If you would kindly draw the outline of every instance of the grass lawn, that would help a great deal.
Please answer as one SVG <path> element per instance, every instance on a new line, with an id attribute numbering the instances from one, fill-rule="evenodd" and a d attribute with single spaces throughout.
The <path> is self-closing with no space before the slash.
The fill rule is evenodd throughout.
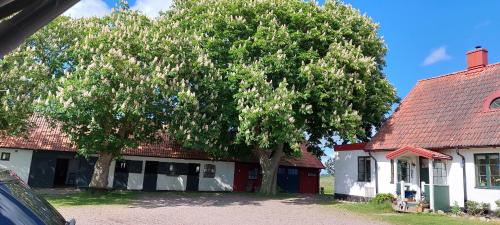
<path id="1" fill-rule="evenodd" d="M 394 213 L 391 208 L 390 204 L 380 205 L 369 203 L 338 203 L 331 206 L 333 207 L 343 209 L 371 217 L 378 220 L 388 222 L 392 224 L 403 225 L 444 225 L 442 224 L 451 225 L 478 225 L 497 224 L 499 223 L 487 222 L 483 222 L 476 219 L 461 218 L 455 217 L 451 217 L 446 215 L 430 214 L 421 214 L 399 213 Z"/>
<path id="2" fill-rule="evenodd" d="M 334 193 L 334 177 L 333 177 L 329 175 L 321 175 L 320 178 L 320 187 L 323 187 L 325 192 L 325 194 L 333 195 Z"/>
<path id="3" fill-rule="evenodd" d="M 93 205 L 99 205 L 122 204 L 128 204 L 131 200 L 135 199 L 138 193 L 129 191 L 114 191 L 103 193 L 96 193 L 92 194 L 89 192 L 84 191 L 82 192 L 60 195 L 44 195 L 43 197 L 50 203 L 55 206 L 70 206 Z"/>

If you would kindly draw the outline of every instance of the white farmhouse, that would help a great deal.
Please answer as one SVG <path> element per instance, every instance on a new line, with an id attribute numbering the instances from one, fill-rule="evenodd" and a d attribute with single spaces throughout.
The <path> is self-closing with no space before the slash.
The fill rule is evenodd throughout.
<path id="1" fill-rule="evenodd" d="M 431 209 L 448 210 L 455 202 L 462 207 L 467 200 L 489 203 L 492 209 L 497 209 L 495 201 L 500 199 L 500 63 L 488 65 L 487 50 L 479 47 L 467 53 L 467 69 L 465 70 L 419 81 L 370 142 L 335 146 L 337 152 L 335 192 L 339 198 L 364 199 L 374 197 L 376 193 L 391 193 L 403 199 L 416 202 L 423 200 L 429 203 Z"/>

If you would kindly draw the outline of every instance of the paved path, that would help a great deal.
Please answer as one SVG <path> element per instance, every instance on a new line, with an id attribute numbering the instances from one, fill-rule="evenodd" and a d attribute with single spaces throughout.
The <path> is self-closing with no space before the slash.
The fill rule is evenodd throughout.
<path id="1" fill-rule="evenodd" d="M 158 224 L 221 225 L 252 225 L 261 224 L 306 225 L 325 224 L 332 225 L 339 224 L 374 225 L 382 223 L 358 216 L 346 211 L 318 204 L 318 200 L 309 196 L 303 196 L 281 199 L 266 199 L 244 194 L 195 194 L 191 195 L 163 194 L 147 197 L 142 197 L 128 205 L 75 206 L 67 206 L 58 208 L 66 218 L 75 218 L 78 225 L 91 225 L 98 224 L 113 225 L 124 224 L 135 225 L 150 224 L 154 225 Z"/>

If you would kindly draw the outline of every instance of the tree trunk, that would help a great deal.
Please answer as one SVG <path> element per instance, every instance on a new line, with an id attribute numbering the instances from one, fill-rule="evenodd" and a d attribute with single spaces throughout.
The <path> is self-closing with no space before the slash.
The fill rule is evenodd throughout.
<path id="1" fill-rule="evenodd" d="M 260 190 L 260 193 L 267 195 L 275 195 L 277 191 L 277 172 L 279 165 L 279 163 L 284 154 L 283 151 L 283 144 L 279 144 L 274 151 L 271 152 L 267 150 L 258 148 L 254 148 L 254 153 L 259 159 L 260 164 L 262 169 L 262 182 Z"/>
<path id="2" fill-rule="evenodd" d="M 112 154 L 108 153 L 100 153 L 97 161 L 94 167 L 94 170 L 92 178 L 90 183 L 89 186 L 90 189 L 107 189 L 110 165 L 114 157 Z"/>

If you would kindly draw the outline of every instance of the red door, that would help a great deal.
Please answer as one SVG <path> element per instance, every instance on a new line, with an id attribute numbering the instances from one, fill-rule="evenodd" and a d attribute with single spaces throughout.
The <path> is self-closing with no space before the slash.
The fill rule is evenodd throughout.
<path id="1" fill-rule="evenodd" d="M 234 182 L 233 187 L 233 191 L 236 192 L 244 192 L 245 190 L 246 185 L 248 177 L 248 164 L 240 163 L 236 162 L 235 165 Z"/>
<path id="2" fill-rule="evenodd" d="M 233 192 L 244 192 L 248 191 L 253 192 L 259 190 L 261 183 L 261 179 L 260 168 L 259 164 L 251 163 L 241 163 L 235 162 L 235 169 L 233 187 Z"/>

